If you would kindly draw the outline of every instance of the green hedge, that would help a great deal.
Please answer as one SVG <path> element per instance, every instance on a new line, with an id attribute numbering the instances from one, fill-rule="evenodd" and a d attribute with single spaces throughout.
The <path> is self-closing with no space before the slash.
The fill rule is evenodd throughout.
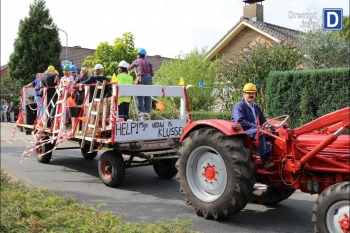
<path id="1" fill-rule="evenodd" d="M 217 119 L 230 120 L 231 118 L 231 112 L 222 112 L 218 113 L 212 112 L 206 112 L 202 111 L 192 112 L 191 110 L 192 120 L 193 121 L 208 119 Z M 152 119 L 162 119 L 159 117 L 160 113 L 159 112 L 155 110 L 151 112 L 151 115 Z M 171 118 L 171 112 L 165 112 L 160 115 L 165 118 L 170 119 L 175 117 L 175 113 Z"/>
<path id="2" fill-rule="evenodd" d="M 319 117 L 339 109 L 349 106 L 349 68 L 336 68 L 334 69 L 325 69 L 305 71 L 270 72 L 267 82 L 266 98 L 267 104 L 267 108 L 266 115 L 271 117 L 288 114 L 292 118 L 288 121 L 292 128 L 298 127 L 306 123 Z"/>

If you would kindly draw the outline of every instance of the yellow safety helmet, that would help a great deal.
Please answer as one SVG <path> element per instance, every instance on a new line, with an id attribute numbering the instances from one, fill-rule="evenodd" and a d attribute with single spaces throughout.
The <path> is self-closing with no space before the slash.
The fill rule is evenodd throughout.
<path id="1" fill-rule="evenodd" d="M 244 92 L 257 92 L 257 90 L 256 86 L 252 83 L 248 83 L 244 86 L 243 91 Z"/>
<path id="2" fill-rule="evenodd" d="M 49 71 L 55 71 L 55 70 L 54 66 L 50 65 L 47 69 Z"/>
<path id="3" fill-rule="evenodd" d="M 56 75 L 59 75 L 59 73 L 56 69 L 55 71 Z"/>

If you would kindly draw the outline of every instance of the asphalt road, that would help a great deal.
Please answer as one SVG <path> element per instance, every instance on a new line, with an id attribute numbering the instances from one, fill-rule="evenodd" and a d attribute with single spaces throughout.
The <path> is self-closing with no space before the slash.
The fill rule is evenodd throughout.
<path id="1" fill-rule="evenodd" d="M 275 206 L 271 207 L 250 203 L 238 214 L 224 221 L 207 220 L 196 216 L 191 206 L 186 205 L 184 198 L 179 191 L 179 184 L 175 179 L 165 180 L 158 178 L 151 166 L 127 169 L 125 178 L 120 188 L 110 188 L 104 185 L 100 179 L 97 168 L 98 159 L 102 151 L 98 155 L 95 160 L 89 161 L 84 159 L 79 150 L 64 150 L 54 151 L 53 156 L 49 164 L 40 164 L 33 153 L 28 159 L 19 164 L 20 157 L 32 138 L 16 130 L 15 140 L 10 140 L 14 124 L 8 123 L 1 123 L 1 168 L 37 187 L 51 189 L 63 195 L 76 197 L 79 203 L 86 203 L 95 207 L 102 202 L 106 204 L 99 210 L 104 211 L 108 210 L 117 215 L 124 215 L 129 222 L 145 221 L 150 223 L 159 220 L 165 220 L 177 218 L 180 220 L 191 219 L 193 224 L 189 228 L 193 230 L 208 233 L 238 232 L 242 233 L 265 232 L 272 233 L 313 232 L 313 225 L 311 221 L 312 208 L 317 196 L 297 192 L 288 199 Z M 77 145 L 70 142 L 65 142 L 61 147 Z"/>

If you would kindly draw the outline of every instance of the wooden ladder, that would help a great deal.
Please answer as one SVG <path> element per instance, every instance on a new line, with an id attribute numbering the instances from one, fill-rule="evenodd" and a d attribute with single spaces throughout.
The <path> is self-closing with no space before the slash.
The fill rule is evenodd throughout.
<path id="1" fill-rule="evenodd" d="M 55 115 L 53 118 L 53 122 L 54 122 L 52 130 L 52 132 L 53 138 L 57 132 L 57 134 L 60 133 L 65 132 L 66 127 L 65 125 L 67 110 L 66 112 L 67 91 L 63 88 L 57 88 L 56 91 L 57 96 L 58 96 L 56 104 L 53 106 L 56 108 L 55 111 Z M 61 112 L 59 114 L 59 108 L 61 108 Z M 58 125 L 58 120 L 59 122 L 59 128 Z M 52 104 L 51 102 L 50 100 L 50 104 Z"/>
<path id="2" fill-rule="evenodd" d="M 103 82 L 101 86 L 101 82 L 97 81 L 93 95 L 92 101 L 90 104 L 88 112 L 87 122 L 86 122 L 82 140 L 81 144 L 81 148 L 84 148 L 85 144 L 85 139 L 89 129 L 93 129 L 92 136 L 91 135 L 90 153 L 94 148 L 94 144 L 96 140 L 94 138 L 98 129 L 99 123 L 100 114 L 102 110 L 102 106 L 104 93 L 106 84 L 108 82 L 104 81 Z M 100 91 L 101 89 L 100 98 L 96 98 L 99 89 Z M 95 104 L 95 102 L 97 106 L 96 112 L 92 110 Z M 92 122 L 92 124 L 89 123 Z"/>

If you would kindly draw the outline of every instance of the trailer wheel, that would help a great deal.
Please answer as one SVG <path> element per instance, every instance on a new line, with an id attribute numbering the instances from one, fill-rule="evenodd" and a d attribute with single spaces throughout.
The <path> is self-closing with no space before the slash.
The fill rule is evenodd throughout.
<path id="1" fill-rule="evenodd" d="M 329 187 L 322 192 L 317 199 L 313 207 L 312 221 L 314 224 L 314 232 L 317 233 L 349 232 L 350 230 L 349 222 L 350 212 L 350 181 L 340 182 L 342 183 L 335 184 Z"/>
<path id="2" fill-rule="evenodd" d="M 176 175 L 178 171 L 177 170 L 175 166 L 177 159 L 160 159 L 162 160 L 157 160 L 153 162 L 153 167 L 155 172 L 160 178 L 165 179 L 170 179 Z"/>
<path id="3" fill-rule="evenodd" d="M 211 128 L 202 128 L 192 132 L 183 142 L 182 146 L 179 151 L 179 158 L 176 166 L 179 172 L 177 178 L 180 183 L 180 191 L 185 197 L 187 204 L 192 205 L 197 215 L 206 218 L 223 219 L 235 214 L 242 210 L 247 204 L 251 197 L 255 180 L 254 174 L 255 166 L 250 157 L 250 151 L 244 147 L 242 137 L 238 135 L 233 137 L 228 137 L 218 130 Z"/>
<path id="4" fill-rule="evenodd" d="M 88 160 L 92 160 L 93 159 L 97 156 L 98 152 L 99 151 L 95 151 L 91 153 L 87 153 L 90 151 L 90 146 L 89 144 L 85 144 L 84 147 L 85 148 L 81 148 L 81 152 L 84 158 Z M 97 149 L 97 147 L 94 147 L 94 149 Z"/>
<path id="5" fill-rule="evenodd" d="M 124 178 L 125 174 L 125 163 L 122 155 L 118 152 L 114 150 L 112 151 L 107 151 L 102 154 L 98 163 L 98 169 L 100 177 L 103 183 L 107 186 L 111 187 L 115 187 L 121 184 Z"/>
<path id="6" fill-rule="evenodd" d="M 254 202 L 264 205 L 273 205 L 278 203 L 289 198 L 295 191 L 296 190 L 292 188 L 288 188 L 282 189 L 275 186 L 269 186 L 269 187 L 262 189 L 254 189 L 251 201 Z"/>
<path id="7" fill-rule="evenodd" d="M 52 152 L 50 152 L 44 155 L 40 155 L 42 154 L 53 149 L 55 145 L 56 144 L 51 144 L 50 142 L 46 144 L 44 144 L 40 147 L 36 149 L 36 157 L 39 163 L 44 163 L 46 164 L 50 162 L 52 156 Z"/>

